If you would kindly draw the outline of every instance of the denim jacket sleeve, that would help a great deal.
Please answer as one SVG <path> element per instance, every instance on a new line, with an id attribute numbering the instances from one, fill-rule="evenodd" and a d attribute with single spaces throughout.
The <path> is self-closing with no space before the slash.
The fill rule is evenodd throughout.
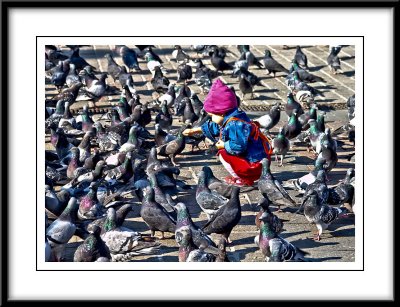
<path id="1" fill-rule="evenodd" d="M 216 141 L 215 137 L 219 136 L 220 132 L 220 126 L 210 120 L 208 120 L 201 126 L 202 132 L 207 138 L 214 142 L 216 142 Z"/>
<path id="2" fill-rule="evenodd" d="M 251 132 L 251 125 L 240 121 L 230 121 L 226 126 L 223 132 L 224 138 L 224 147 L 227 152 L 232 155 L 239 155 L 245 153 L 247 149 L 249 136 Z"/>

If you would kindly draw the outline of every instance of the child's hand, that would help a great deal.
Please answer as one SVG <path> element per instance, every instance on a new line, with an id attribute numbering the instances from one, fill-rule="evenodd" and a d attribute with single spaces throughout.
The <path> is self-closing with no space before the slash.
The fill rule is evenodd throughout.
<path id="1" fill-rule="evenodd" d="M 224 147 L 224 142 L 222 140 L 218 140 L 218 141 L 215 145 L 216 148 L 219 149 L 223 149 Z"/>
<path id="2" fill-rule="evenodd" d="M 181 133 L 185 136 L 190 136 L 192 133 L 192 129 L 186 129 Z"/>

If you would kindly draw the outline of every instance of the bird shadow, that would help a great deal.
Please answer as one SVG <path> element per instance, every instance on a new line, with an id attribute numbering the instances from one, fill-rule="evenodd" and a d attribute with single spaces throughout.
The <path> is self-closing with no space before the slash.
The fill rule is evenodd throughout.
<path id="1" fill-rule="evenodd" d="M 286 239 L 286 238 L 290 238 L 290 237 L 306 233 L 310 233 L 309 232 L 308 230 L 303 230 L 294 232 L 287 233 L 283 233 L 279 235 L 281 236 Z M 282 228 L 285 228 L 285 224 L 284 227 Z"/>
<path id="2" fill-rule="evenodd" d="M 246 255 L 251 254 L 249 253 L 253 253 L 259 250 L 259 248 L 257 247 L 248 247 L 246 248 L 242 250 L 241 249 L 239 253 L 238 251 L 238 256 L 239 260 L 241 260 L 245 259 Z M 229 253 L 228 254 L 229 256 Z"/>
<path id="3" fill-rule="evenodd" d="M 332 256 L 330 257 L 326 257 L 312 258 L 308 258 L 307 256 L 307 260 L 311 262 L 322 262 L 332 260 L 339 260 L 343 258 L 341 257 L 336 256 Z"/>
<path id="4" fill-rule="evenodd" d="M 355 71 L 354 70 L 352 71 L 348 71 L 341 73 L 344 75 L 348 77 L 353 77 L 355 75 Z"/>
<path id="5" fill-rule="evenodd" d="M 302 238 L 297 240 L 291 241 L 291 245 L 292 244 L 301 249 L 306 249 L 319 247 L 324 246 L 332 246 L 337 245 L 340 243 L 338 242 L 329 242 L 317 241 L 311 238 Z"/>
<path id="6" fill-rule="evenodd" d="M 354 59 L 356 57 L 354 56 L 346 56 L 339 58 L 343 61 L 350 60 L 350 59 Z"/>
<path id="7" fill-rule="evenodd" d="M 317 86 L 313 87 L 316 89 L 320 89 L 321 91 L 321 89 L 328 90 L 336 89 L 338 88 L 332 85 L 319 85 L 321 86 Z"/>
<path id="8" fill-rule="evenodd" d="M 327 65 L 318 65 L 320 66 L 309 67 L 309 71 L 312 72 L 317 71 L 321 69 Z"/>

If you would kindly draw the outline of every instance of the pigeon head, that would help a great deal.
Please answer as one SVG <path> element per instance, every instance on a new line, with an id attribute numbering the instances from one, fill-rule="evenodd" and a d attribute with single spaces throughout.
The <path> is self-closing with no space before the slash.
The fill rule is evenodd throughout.
<path id="1" fill-rule="evenodd" d="M 265 222 L 268 222 L 272 220 L 273 216 L 273 214 L 272 213 L 268 211 L 264 211 L 262 215 L 259 218 L 259 220 L 261 220 Z"/>
<path id="2" fill-rule="evenodd" d="M 257 208 L 258 207 L 264 208 L 263 209 L 268 211 L 269 210 L 270 200 L 269 202 L 268 198 L 263 197 L 263 199 L 257 204 Z"/>
<path id="3" fill-rule="evenodd" d="M 107 53 L 103 56 L 106 58 L 110 60 L 113 59 L 112 55 L 109 53 Z"/>
<path id="4" fill-rule="evenodd" d="M 270 57 L 271 55 L 271 54 L 270 50 L 266 49 L 265 52 L 265 56 Z"/>
<path id="5" fill-rule="evenodd" d="M 346 177 L 348 177 L 350 179 L 354 177 L 355 176 L 355 172 L 354 168 L 349 168 L 346 173 Z"/>
<path id="6" fill-rule="evenodd" d="M 90 233 L 96 236 L 99 236 L 101 232 L 101 228 L 97 225 L 93 225 L 89 231 L 88 229 L 89 233 Z"/>
<path id="7" fill-rule="evenodd" d="M 180 45 L 174 45 L 174 49 L 178 50 L 181 49 L 182 49 Z"/>

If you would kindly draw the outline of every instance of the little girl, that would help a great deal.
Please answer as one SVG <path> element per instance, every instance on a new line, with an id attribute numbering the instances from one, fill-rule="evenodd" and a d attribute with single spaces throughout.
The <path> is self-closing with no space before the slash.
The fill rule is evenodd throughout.
<path id="1" fill-rule="evenodd" d="M 220 80 L 218 78 L 213 84 L 204 102 L 204 110 L 211 116 L 211 120 L 204 123 L 201 127 L 183 130 L 183 134 L 186 136 L 201 132 L 208 138 L 215 143 L 220 161 L 231 176 L 226 177 L 225 181 L 230 184 L 241 186 L 247 185 L 252 186 L 255 180 L 258 180 L 261 174 L 262 166 L 260 162 L 265 157 L 271 160 L 272 147 L 268 139 L 260 131 L 258 123 L 251 121 L 244 111 L 238 110 L 237 98 L 233 91 Z M 214 138 L 219 137 L 218 141 Z"/>

